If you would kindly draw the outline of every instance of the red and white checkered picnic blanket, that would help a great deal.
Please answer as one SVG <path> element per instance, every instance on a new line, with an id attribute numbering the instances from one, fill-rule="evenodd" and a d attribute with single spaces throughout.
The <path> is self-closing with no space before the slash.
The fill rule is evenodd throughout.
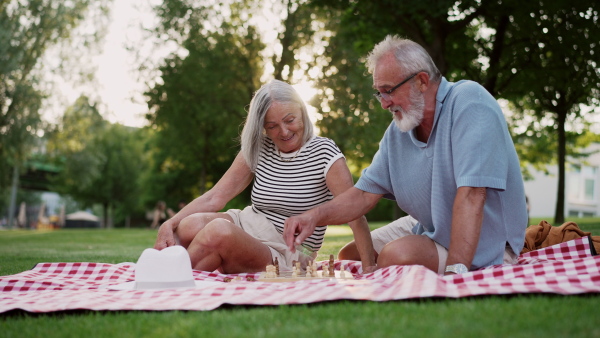
<path id="1" fill-rule="evenodd" d="M 472 296 L 529 293 L 578 294 L 600 292 L 600 256 L 591 256 L 588 238 L 585 237 L 521 255 L 517 265 L 498 265 L 460 275 L 441 276 L 421 266 L 394 266 L 379 270 L 372 274 L 360 275 L 360 262 L 336 261 L 335 268 L 339 269 L 342 263 L 347 270 L 355 274 L 356 280 L 312 280 L 284 283 L 271 283 L 255 281 L 223 282 L 232 275 L 194 271 L 195 280 L 222 282 L 199 288 L 118 291 L 108 290 L 107 286 L 134 280 L 135 263 L 112 264 L 96 263 L 40 263 L 31 270 L 14 275 L 0 277 L 0 313 L 16 309 L 32 312 L 46 312 L 81 309 L 94 310 L 212 310 L 224 304 L 257 305 L 300 304 L 344 299 L 355 300 L 385 301 L 431 297 L 443 297 L 454 298 Z M 239 274 L 243 277 L 257 277 L 257 274 Z"/>

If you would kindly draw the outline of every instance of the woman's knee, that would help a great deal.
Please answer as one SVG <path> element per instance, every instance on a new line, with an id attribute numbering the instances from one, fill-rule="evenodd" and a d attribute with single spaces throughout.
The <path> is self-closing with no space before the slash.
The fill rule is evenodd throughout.
<path id="1" fill-rule="evenodd" d="M 184 247 L 187 247 L 200 231 L 210 222 L 215 219 L 215 215 L 207 213 L 197 213 L 188 216 L 182 219 L 177 227 L 175 231 L 175 235 L 180 242 Z"/>
<path id="2" fill-rule="evenodd" d="M 232 223 L 225 219 L 221 219 L 217 218 L 212 220 L 205 225 L 200 232 L 198 232 L 193 241 L 198 244 L 206 247 L 217 248 L 221 248 L 227 246 L 234 234 L 236 226 Z"/>
<path id="3" fill-rule="evenodd" d="M 351 240 L 351 242 L 346 244 L 339 252 L 338 255 L 338 259 L 341 260 L 351 260 L 360 261 L 360 256 L 355 242 Z"/>

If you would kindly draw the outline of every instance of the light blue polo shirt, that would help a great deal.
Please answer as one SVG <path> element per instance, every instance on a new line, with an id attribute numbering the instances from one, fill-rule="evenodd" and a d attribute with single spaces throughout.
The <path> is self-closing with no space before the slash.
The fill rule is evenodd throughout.
<path id="1" fill-rule="evenodd" d="M 418 223 L 413 229 L 413 233 L 426 235 L 445 247 L 449 248 L 453 204 L 458 187 L 467 186 L 488 188 L 480 239 L 472 265 L 473 269 L 502 263 L 507 242 L 518 256 L 522 248 L 528 220 L 523 182 L 517 155 L 502 112 L 495 99 L 480 85 L 472 81 L 449 82 L 443 77 L 436 96 L 436 104 L 434 126 L 427 143 L 419 142 L 413 130 L 406 133 L 401 132 L 392 121 L 380 143 L 380 147 L 369 167 L 365 169 L 355 186 L 359 189 L 395 200 L 400 208 L 416 219 Z"/>

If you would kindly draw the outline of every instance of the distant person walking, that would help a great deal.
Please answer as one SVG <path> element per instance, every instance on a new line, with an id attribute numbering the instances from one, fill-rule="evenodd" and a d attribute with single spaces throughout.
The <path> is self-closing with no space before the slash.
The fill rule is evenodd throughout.
<path id="1" fill-rule="evenodd" d="M 155 229 L 168 219 L 167 214 L 167 210 L 166 203 L 163 201 L 158 201 L 153 211 L 153 215 L 152 222 L 150 227 L 151 229 Z"/>

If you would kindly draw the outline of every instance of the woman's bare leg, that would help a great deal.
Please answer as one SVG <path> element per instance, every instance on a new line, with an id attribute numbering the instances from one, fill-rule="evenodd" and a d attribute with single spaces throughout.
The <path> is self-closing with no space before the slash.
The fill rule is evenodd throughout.
<path id="1" fill-rule="evenodd" d="M 360 261 L 361 259 L 355 242 L 354 240 L 343 246 L 340 250 L 338 254 L 338 259 L 341 260 L 349 260 Z"/>
<path id="2" fill-rule="evenodd" d="M 224 219 L 217 218 L 205 225 L 197 234 L 189 245 L 188 250 L 192 263 L 193 268 L 197 270 L 210 271 L 219 270 L 225 273 L 235 273 L 264 271 L 265 267 L 272 262 L 272 257 L 270 249 L 258 240 L 248 234 L 231 222 Z"/>
<path id="3" fill-rule="evenodd" d="M 197 213 L 185 217 L 179 224 L 174 233 L 176 242 L 186 248 L 187 248 L 196 236 L 207 224 L 216 219 L 223 218 L 233 223 L 231 216 L 226 213 Z"/>

